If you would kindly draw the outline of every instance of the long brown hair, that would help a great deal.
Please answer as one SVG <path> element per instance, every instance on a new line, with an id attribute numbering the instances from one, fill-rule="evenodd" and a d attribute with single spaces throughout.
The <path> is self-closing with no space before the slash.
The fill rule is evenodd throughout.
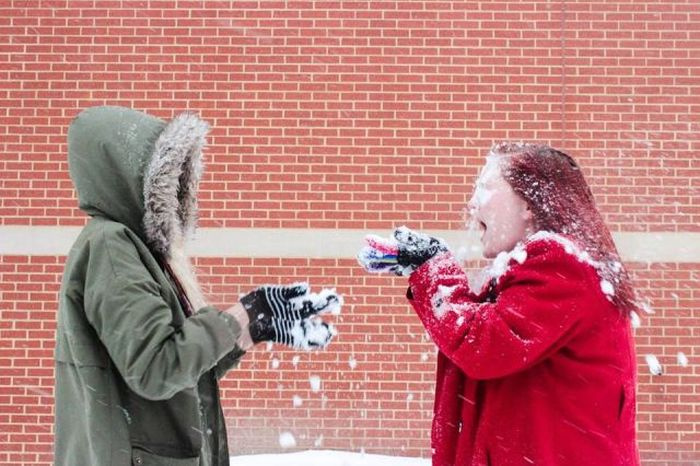
<path id="1" fill-rule="evenodd" d="M 629 276 L 623 265 L 611 234 L 595 204 L 593 195 L 576 161 L 570 156 L 546 145 L 513 143 L 502 143 L 492 146 L 491 154 L 505 156 L 502 171 L 503 176 L 517 194 L 523 198 L 532 212 L 535 230 L 543 230 L 563 235 L 571 239 L 586 251 L 594 260 L 602 265 L 598 270 L 601 277 L 613 285 L 615 292 L 611 299 L 621 311 L 631 311 L 638 308 Z"/>

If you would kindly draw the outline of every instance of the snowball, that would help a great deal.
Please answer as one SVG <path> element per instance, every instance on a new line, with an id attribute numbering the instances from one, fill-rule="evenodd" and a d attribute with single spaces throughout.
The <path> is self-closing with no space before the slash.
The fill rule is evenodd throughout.
<path id="1" fill-rule="evenodd" d="M 279 435 L 279 443 L 280 447 L 285 448 L 292 448 L 296 446 L 296 441 L 294 436 L 289 432 L 284 432 Z"/>
<path id="2" fill-rule="evenodd" d="M 683 352 L 678 352 L 677 357 L 677 361 L 679 365 L 683 367 L 687 367 L 688 363 L 688 360 L 686 356 Z"/>
<path id="3" fill-rule="evenodd" d="M 319 376 L 311 376 L 310 375 L 309 380 L 311 386 L 311 390 L 314 392 L 318 392 L 320 389 L 321 384 L 321 380 Z"/>
<path id="4" fill-rule="evenodd" d="M 646 362 L 652 375 L 660 375 L 663 373 L 663 369 L 656 356 L 649 354 L 645 356 Z"/>

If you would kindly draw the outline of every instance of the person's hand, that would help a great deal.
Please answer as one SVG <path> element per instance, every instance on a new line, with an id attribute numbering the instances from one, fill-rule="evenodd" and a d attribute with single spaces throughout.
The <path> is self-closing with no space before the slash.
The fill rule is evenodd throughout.
<path id="1" fill-rule="evenodd" d="M 361 249 L 357 257 L 358 261 L 369 273 L 393 273 L 400 276 L 410 275 L 414 270 L 437 254 L 447 251 L 448 247 L 443 240 L 410 230 L 403 225 L 395 230 L 390 238 L 384 238 L 374 235 L 368 235 L 365 239 L 367 245 Z"/>
<path id="2" fill-rule="evenodd" d="M 239 299 L 249 317 L 249 327 L 251 339 L 255 343 L 267 341 L 288 345 L 294 348 L 307 350 L 325 347 L 335 334 L 334 327 L 320 320 L 316 315 L 329 312 L 338 314 L 342 305 L 342 297 L 336 293 L 334 289 L 323 289 L 318 293 L 310 293 L 307 283 L 297 283 L 290 285 L 263 285 Z"/>

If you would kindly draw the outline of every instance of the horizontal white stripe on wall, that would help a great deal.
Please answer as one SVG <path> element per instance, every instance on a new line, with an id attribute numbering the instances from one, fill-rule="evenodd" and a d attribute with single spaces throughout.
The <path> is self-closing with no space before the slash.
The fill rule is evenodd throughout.
<path id="1" fill-rule="evenodd" d="M 317 229 L 271 229 L 203 228 L 198 230 L 188 250 L 193 256 L 208 257 L 277 257 L 292 258 L 297 257 L 320 258 L 354 258 L 363 241 L 364 236 L 369 233 L 388 235 L 390 230 L 380 231 Z M 613 235 L 624 260 L 639 262 L 669 262 L 700 263 L 700 233 L 654 232 L 650 233 L 624 232 Z M 0 226 L 0 255 L 66 255 L 82 227 L 48 227 Z M 428 233 L 444 238 L 455 251 L 462 249 L 467 258 L 480 258 L 478 237 L 465 231 L 442 231 L 428 231 Z"/>

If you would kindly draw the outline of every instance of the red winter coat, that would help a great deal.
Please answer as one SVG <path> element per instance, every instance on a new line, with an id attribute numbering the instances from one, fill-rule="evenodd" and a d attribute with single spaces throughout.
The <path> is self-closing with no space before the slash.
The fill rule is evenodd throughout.
<path id="1" fill-rule="evenodd" d="M 511 260 L 509 268 L 495 283 L 478 295 L 470 291 L 465 273 L 449 253 L 435 257 L 415 271 L 410 278 L 408 297 L 431 337 L 439 349 L 432 440 L 434 466 L 487 466 L 525 465 L 600 466 L 639 465 L 635 436 L 635 359 L 629 320 L 609 301 L 601 289 L 601 280 L 594 268 L 566 252 L 562 245 L 551 239 L 539 239 L 526 244 L 524 261 Z"/>

